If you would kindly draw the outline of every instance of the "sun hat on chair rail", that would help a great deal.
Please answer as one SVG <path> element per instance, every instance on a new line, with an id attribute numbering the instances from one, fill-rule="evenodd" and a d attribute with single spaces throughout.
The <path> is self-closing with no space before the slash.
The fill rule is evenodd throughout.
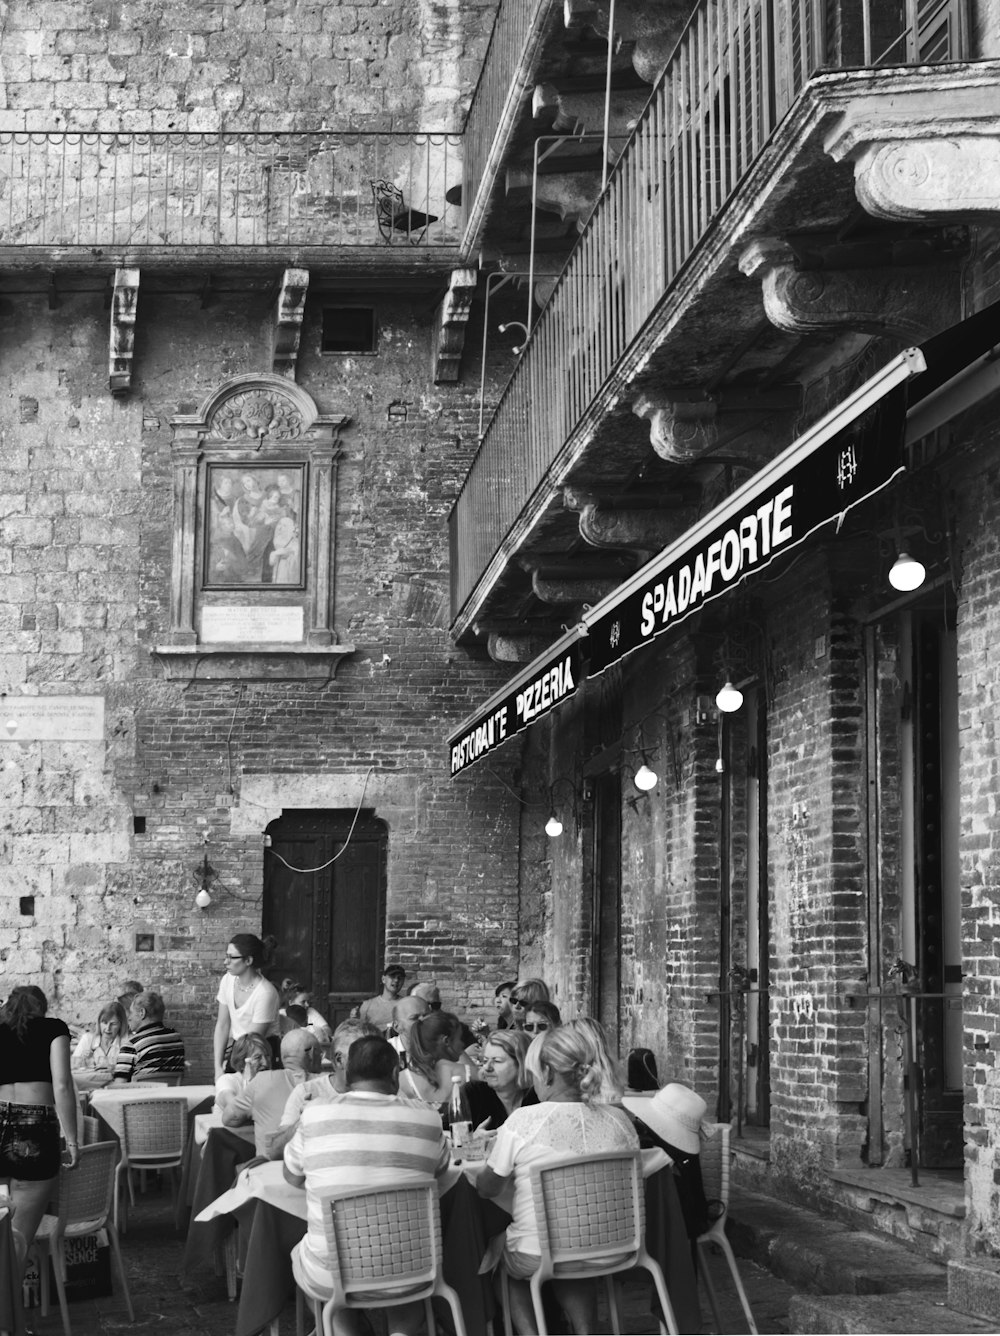
<path id="1" fill-rule="evenodd" d="M 624 1096 L 622 1102 L 625 1108 L 667 1143 L 688 1154 L 698 1154 L 700 1150 L 700 1131 L 707 1109 L 706 1103 L 695 1091 L 679 1083 L 671 1083 L 649 1097 Z"/>

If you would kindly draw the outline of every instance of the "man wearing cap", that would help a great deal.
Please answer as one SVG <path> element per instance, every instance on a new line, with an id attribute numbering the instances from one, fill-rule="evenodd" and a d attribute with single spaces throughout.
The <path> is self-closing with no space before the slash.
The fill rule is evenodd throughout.
<path id="1" fill-rule="evenodd" d="M 386 966 L 382 974 L 382 994 L 363 1002 L 359 1010 L 359 1019 L 374 1025 L 384 1033 L 393 1019 L 393 1010 L 401 994 L 405 975 L 403 967 L 397 964 L 391 964 Z"/>
<path id="2" fill-rule="evenodd" d="M 675 1181 L 689 1239 L 694 1240 L 709 1228 L 709 1213 L 703 1185 L 700 1159 L 701 1139 L 707 1104 L 695 1091 L 680 1083 L 670 1083 L 650 1097 L 624 1095 L 622 1102 L 627 1111 L 636 1118 L 642 1147 L 658 1146 L 665 1150 L 673 1162 Z"/>

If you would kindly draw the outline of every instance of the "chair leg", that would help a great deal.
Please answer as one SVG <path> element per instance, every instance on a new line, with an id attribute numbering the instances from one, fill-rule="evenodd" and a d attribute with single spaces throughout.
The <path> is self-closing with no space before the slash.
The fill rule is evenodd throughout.
<path id="1" fill-rule="evenodd" d="M 732 1249 L 728 1240 L 723 1234 L 716 1241 L 722 1249 L 731 1273 L 751 1336 L 757 1336 L 757 1329 Z"/>
<path id="2" fill-rule="evenodd" d="M 436 1287 L 434 1292 L 446 1300 L 451 1310 L 455 1336 L 467 1336 L 461 1302 L 456 1291 L 439 1277 Z M 435 1329 L 431 1324 L 428 1328 L 429 1333 L 433 1333 Z"/>
<path id="3" fill-rule="evenodd" d="M 234 1231 L 226 1236 L 221 1246 L 226 1280 L 227 1296 L 230 1302 L 236 1301 L 237 1295 L 236 1252 L 236 1235 Z"/>
<path id="4" fill-rule="evenodd" d="M 722 1322 L 714 1282 L 709 1268 L 706 1245 L 699 1244 L 697 1257 L 698 1263 L 697 1271 L 707 1295 L 712 1313 L 714 1330 L 718 1333 L 722 1332 Z"/>
<path id="5" fill-rule="evenodd" d="M 49 1269 L 49 1260 L 50 1252 L 48 1238 L 36 1238 L 34 1246 L 37 1252 L 40 1281 L 40 1312 L 43 1317 L 48 1317 L 50 1304 Z"/>
<path id="6" fill-rule="evenodd" d="M 134 1311 L 129 1289 L 120 1246 L 120 1242 L 117 1231 L 113 1225 L 108 1225 L 107 1230 L 112 1250 L 115 1260 L 130 1321 L 135 1322 Z"/>
<path id="7" fill-rule="evenodd" d="M 620 1336 L 621 1328 L 617 1298 L 614 1281 L 615 1277 L 609 1273 L 606 1277 L 606 1285 L 611 1329 L 615 1336 Z"/>
<path id="8" fill-rule="evenodd" d="M 544 1305 L 542 1294 L 542 1277 L 540 1271 L 536 1271 L 532 1276 L 529 1285 L 531 1299 L 535 1317 L 535 1322 L 539 1336 L 548 1336 L 547 1326 L 545 1318 Z"/>
<path id="9" fill-rule="evenodd" d="M 65 1257 L 63 1243 L 61 1239 L 52 1253 L 52 1269 L 54 1273 L 64 1332 L 64 1336 L 72 1336 L 68 1304 L 65 1287 Z"/>
<path id="10" fill-rule="evenodd" d="M 427 1332 L 427 1336 L 437 1336 L 437 1327 L 435 1321 L 431 1299 L 428 1297 L 423 1302 Z M 389 1325 L 391 1331 L 391 1322 Z"/>
<path id="11" fill-rule="evenodd" d="M 513 1336 L 513 1330 L 510 1301 L 509 1276 L 505 1268 L 500 1266 L 501 1298 L 504 1326 L 504 1336 Z"/>
<path id="12" fill-rule="evenodd" d="M 657 1297 L 662 1313 L 662 1319 L 660 1324 L 661 1336 L 664 1330 L 671 1336 L 679 1336 L 679 1331 L 671 1302 L 667 1293 L 662 1272 L 658 1265 L 649 1266 L 646 1262 L 640 1262 L 649 1272 L 652 1277 Z"/>

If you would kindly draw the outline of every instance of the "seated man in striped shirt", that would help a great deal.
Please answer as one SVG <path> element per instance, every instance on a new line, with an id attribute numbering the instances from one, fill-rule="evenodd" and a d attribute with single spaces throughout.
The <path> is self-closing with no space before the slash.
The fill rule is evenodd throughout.
<path id="1" fill-rule="evenodd" d="M 162 997 L 154 991 L 144 991 L 133 997 L 128 1013 L 129 1035 L 121 1044 L 111 1084 L 120 1085 L 150 1077 L 184 1072 L 184 1042 L 179 1033 L 163 1025 L 165 1008 Z"/>
<path id="2" fill-rule="evenodd" d="M 314 1101 L 304 1104 L 298 1126 L 284 1151 L 284 1176 L 290 1183 L 307 1188 L 307 1234 L 298 1247 L 301 1270 L 318 1289 L 332 1287 L 332 1277 L 326 1265 L 327 1249 L 319 1194 L 339 1190 L 431 1183 L 449 1168 L 450 1154 L 438 1112 L 431 1106 L 398 1095 L 399 1068 L 396 1052 L 384 1038 L 367 1036 L 353 1041 L 347 1056 L 346 1091 L 323 1102 Z M 419 1331 L 423 1316 L 422 1303 L 393 1306 L 390 1330 L 409 1336 Z M 339 1313 L 335 1327 L 338 1336 L 350 1336 L 365 1329 L 357 1312 Z"/>

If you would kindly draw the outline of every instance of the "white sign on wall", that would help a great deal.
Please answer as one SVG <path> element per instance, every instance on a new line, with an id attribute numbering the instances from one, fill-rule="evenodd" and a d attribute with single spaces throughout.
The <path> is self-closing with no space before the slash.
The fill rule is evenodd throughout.
<path id="1" fill-rule="evenodd" d="M 69 741 L 98 741 L 104 739 L 104 696 L 5 696 L 0 703 L 0 741 L 23 742 L 42 740 Z"/>
<path id="2" fill-rule="evenodd" d="M 215 606 L 205 606 L 201 612 L 201 642 L 214 644 L 301 643 L 304 638 L 304 615 L 302 607 L 283 605 L 257 606 Z"/>

